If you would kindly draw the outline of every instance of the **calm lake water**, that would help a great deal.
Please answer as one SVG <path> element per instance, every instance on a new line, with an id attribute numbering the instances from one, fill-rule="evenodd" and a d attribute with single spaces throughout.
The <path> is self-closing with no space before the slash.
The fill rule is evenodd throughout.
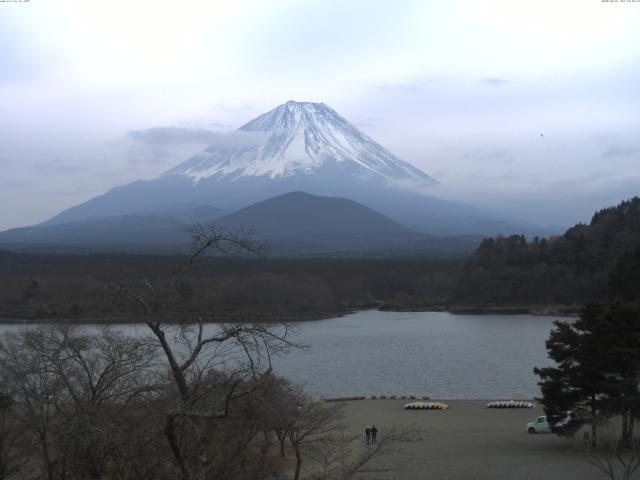
<path id="1" fill-rule="evenodd" d="M 307 392 L 324 396 L 363 395 L 390 395 L 415 394 L 447 399 L 532 398 L 539 395 L 536 376 L 532 372 L 533 366 L 545 366 L 551 364 L 546 356 L 545 343 L 555 318 L 526 315 L 455 315 L 443 312 L 389 312 L 365 311 L 339 318 L 303 323 L 300 336 L 312 349 L 309 354 L 295 353 L 278 361 L 276 365 L 281 373 L 306 387 Z"/>
<path id="2" fill-rule="evenodd" d="M 427 395 L 433 398 L 454 399 L 505 399 L 532 398 L 539 395 L 536 376 L 532 372 L 533 366 L 545 366 L 551 363 L 546 357 L 545 342 L 555 318 L 526 315 L 455 315 L 443 312 L 392 312 L 364 311 L 338 318 L 298 323 L 299 335 L 297 340 L 310 346 L 309 352 L 295 352 L 274 361 L 276 371 L 294 381 L 303 385 L 308 393 L 323 397 L 361 395 Z M 123 326 L 133 332 L 146 332 L 145 326 Z M 20 326 L 0 326 L 0 332 L 25 328 Z"/>

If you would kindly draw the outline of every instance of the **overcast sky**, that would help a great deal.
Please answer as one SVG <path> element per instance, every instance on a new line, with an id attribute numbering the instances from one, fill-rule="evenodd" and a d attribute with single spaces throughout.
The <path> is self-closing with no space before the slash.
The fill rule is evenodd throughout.
<path id="1" fill-rule="evenodd" d="M 518 216 L 543 224 L 569 225 L 589 219 L 594 210 L 640 193 L 640 2 L 617 3 L 594 0 L 404 0 L 400 2 L 368 0 L 179 0 L 120 0 L 98 1 L 33 0 L 26 2 L 0 2 L 0 229 L 26 225 L 45 220 L 62 210 L 129 181 L 152 178 L 205 147 L 219 135 L 288 100 L 324 102 L 397 155 L 442 181 L 435 194 Z"/>

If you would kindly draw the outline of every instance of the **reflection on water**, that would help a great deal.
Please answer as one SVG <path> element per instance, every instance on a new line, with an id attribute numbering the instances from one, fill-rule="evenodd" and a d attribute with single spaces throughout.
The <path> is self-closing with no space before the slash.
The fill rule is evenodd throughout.
<path id="1" fill-rule="evenodd" d="M 323 396 L 371 395 L 401 395 L 405 394 L 428 395 L 434 398 L 461 399 L 469 398 L 490 399 L 532 398 L 539 395 L 536 376 L 532 372 L 533 366 L 547 366 L 550 361 L 546 358 L 545 341 L 556 318 L 525 315 L 454 315 L 442 312 L 390 312 L 364 311 L 339 318 L 299 323 L 299 341 L 312 347 L 309 352 L 295 352 L 274 361 L 276 371 L 303 385 L 309 394 Z M 145 325 L 118 326 L 134 334 L 147 334 Z M 0 332 L 15 331 L 23 326 L 0 326 Z"/>

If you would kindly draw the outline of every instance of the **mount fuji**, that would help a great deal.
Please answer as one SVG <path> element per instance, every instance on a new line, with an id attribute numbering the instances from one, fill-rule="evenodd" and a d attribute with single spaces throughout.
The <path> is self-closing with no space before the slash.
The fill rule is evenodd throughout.
<path id="1" fill-rule="evenodd" d="M 418 233 L 443 236 L 465 235 L 478 236 L 515 233 L 545 234 L 540 227 L 480 210 L 472 206 L 438 199 L 429 192 L 438 181 L 390 152 L 354 126 L 325 104 L 290 101 L 254 119 L 191 158 L 151 180 L 138 181 L 118 187 L 62 212 L 35 228 L 74 224 L 124 216 L 146 218 L 150 216 L 177 219 L 186 224 L 186 219 L 201 221 L 211 220 L 265 200 L 292 192 L 305 192 L 312 195 L 348 199 L 359 203 Z M 211 219 L 202 217 L 205 212 L 215 212 Z"/>
<path id="2" fill-rule="evenodd" d="M 165 173 L 164 176 L 181 175 L 189 177 L 196 183 L 209 178 L 235 180 L 245 177 L 266 177 L 272 180 L 293 177 L 299 175 L 305 177 L 320 176 L 329 178 L 347 174 L 355 180 L 384 181 L 407 181 L 426 186 L 438 183 L 425 173 L 397 157 L 363 133 L 325 104 L 290 101 L 248 122 L 238 130 L 239 139 L 243 137 L 247 143 L 233 146 L 214 144 L 201 153 Z"/>

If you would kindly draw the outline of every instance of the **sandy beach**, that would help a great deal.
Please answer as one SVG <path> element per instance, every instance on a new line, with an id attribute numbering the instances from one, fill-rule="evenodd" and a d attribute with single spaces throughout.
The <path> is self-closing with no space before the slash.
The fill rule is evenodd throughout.
<path id="1" fill-rule="evenodd" d="M 404 410 L 403 406 L 408 400 L 365 400 L 340 402 L 344 405 L 345 419 L 351 432 L 363 432 L 366 425 L 375 424 L 380 436 L 393 425 L 418 429 L 421 431 L 399 446 L 400 453 L 384 458 L 384 465 L 395 469 L 394 473 L 368 474 L 363 478 L 423 479 L 526 480 L 592 480 L 607 478 L 588 463 L 585 456 L 573 448 L 571 442 L 552 434 L 541 434 L 531 435 L 526 432 L 526 423 L 545 412 L 539 407 L 532 409 L 486 409 L 486 400 L 436 400 L 445 402 L 451 407 L 447 410 Z"/>

